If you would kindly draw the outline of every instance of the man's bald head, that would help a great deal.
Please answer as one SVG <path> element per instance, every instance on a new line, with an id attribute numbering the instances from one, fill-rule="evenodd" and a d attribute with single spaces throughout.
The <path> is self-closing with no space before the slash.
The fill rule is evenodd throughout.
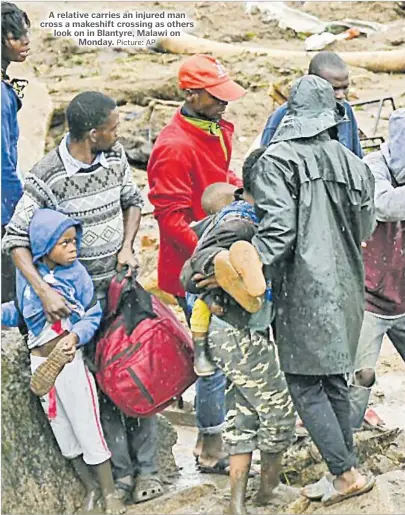
<path id="1" fill-rule="evenodd" d="M 349 85 L 349 71 L 347 65 L 339 55 L 330 51 L 322 51 L 314 56 L 310 63 L 308 73 L 311 74 L 316 75 L 330 82 L 335 92 L 335 96 L 338 101 L 343 101 L 347 92 Z"/>

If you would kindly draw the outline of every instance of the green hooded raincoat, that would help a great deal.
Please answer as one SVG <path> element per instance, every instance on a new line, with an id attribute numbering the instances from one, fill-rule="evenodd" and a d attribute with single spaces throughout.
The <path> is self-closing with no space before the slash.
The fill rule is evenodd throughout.
<path id="1" fill-rule="evenodd" d="M 337 141 L 330 137 L 328 129 L 344 122 L 331 86 L 327 81 L 311 75 L 303 77 L 294 87 L 290 96 L 288 111 L 271 144 L 256 165 L 256 174 L 253 189 L 257 212 L 261 220 L 258 232 L 252 241 L 266 267 L 266 274 L 272 279 L 276 318 L 277 341 L 282 370 L 290 374 L 321 375 L 341 374 L 351 372 L 363 317 L 364 303 L 364 273 L 360 243 L 370 237 L 375 223 L 373 195 L 374 179 L 368 167 L 357 157 Z"/>

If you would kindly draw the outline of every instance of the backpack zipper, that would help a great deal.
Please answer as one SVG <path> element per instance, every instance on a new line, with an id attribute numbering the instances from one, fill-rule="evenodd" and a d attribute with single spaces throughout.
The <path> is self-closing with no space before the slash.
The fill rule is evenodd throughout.
<path id="1" fill-rule="evenodd" d="M 148 401 L 151 405 L 154 405 L 154 401 L 148 390 L 147 390 L 145 386 L 134 371 L 129 367 L 127 370 L 129 374 L 144 396 Z"/>
<path id="2" fill-rule="evenodd" d="M 138 343 L 131 345 L 122 351 L 106 362 L 103 368 L 103 369 L 110 365 L 110 364 L 127 355 L 127 357 L 128 357 L 135 353 L 141 346 L 141 342 L 138 342 Z"/>

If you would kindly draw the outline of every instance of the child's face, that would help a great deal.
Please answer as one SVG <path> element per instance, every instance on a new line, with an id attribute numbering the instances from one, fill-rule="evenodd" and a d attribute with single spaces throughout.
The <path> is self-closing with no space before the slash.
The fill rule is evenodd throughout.
<path id="1" fill-rule="evenodd" d="M 77 258 L 77 252 L 76 229 L 75 227 L 69 227 L 63 234 L 59 239 L 47 257 L 51 264 L 58 265 L 66 267 L 71 266 Z"/>

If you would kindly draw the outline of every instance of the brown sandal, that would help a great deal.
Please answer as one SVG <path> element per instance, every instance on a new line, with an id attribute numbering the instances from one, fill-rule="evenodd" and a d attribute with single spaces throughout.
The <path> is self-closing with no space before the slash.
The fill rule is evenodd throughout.
<path id="1" fill-rule="evenodd" d="M 337 503 L 350 498 L 364 494 L 368 492 L 374 487 L 375 483 L 375 478 L 372 474 L 368 474 L 366 478 L 366 483 L 362 487 L 358 488 L 351 489 L 344 493 L 337 491 L 334 486 L 333 480 L 325 484 L 326 488 L 322 497 L 321 501 L 324 506 L 330 506 Z"/>
<path id="2" fill-rule="evenodd" d="M 30 385 L 30 390 L 36 395 L 41 397 L 45 395 L 50 391 L 63 368 L 71 359 L 70 357 L 65 354 L 61 346 L 56 345 L 47 358 L 34 372 L 31 378 Z"/>

